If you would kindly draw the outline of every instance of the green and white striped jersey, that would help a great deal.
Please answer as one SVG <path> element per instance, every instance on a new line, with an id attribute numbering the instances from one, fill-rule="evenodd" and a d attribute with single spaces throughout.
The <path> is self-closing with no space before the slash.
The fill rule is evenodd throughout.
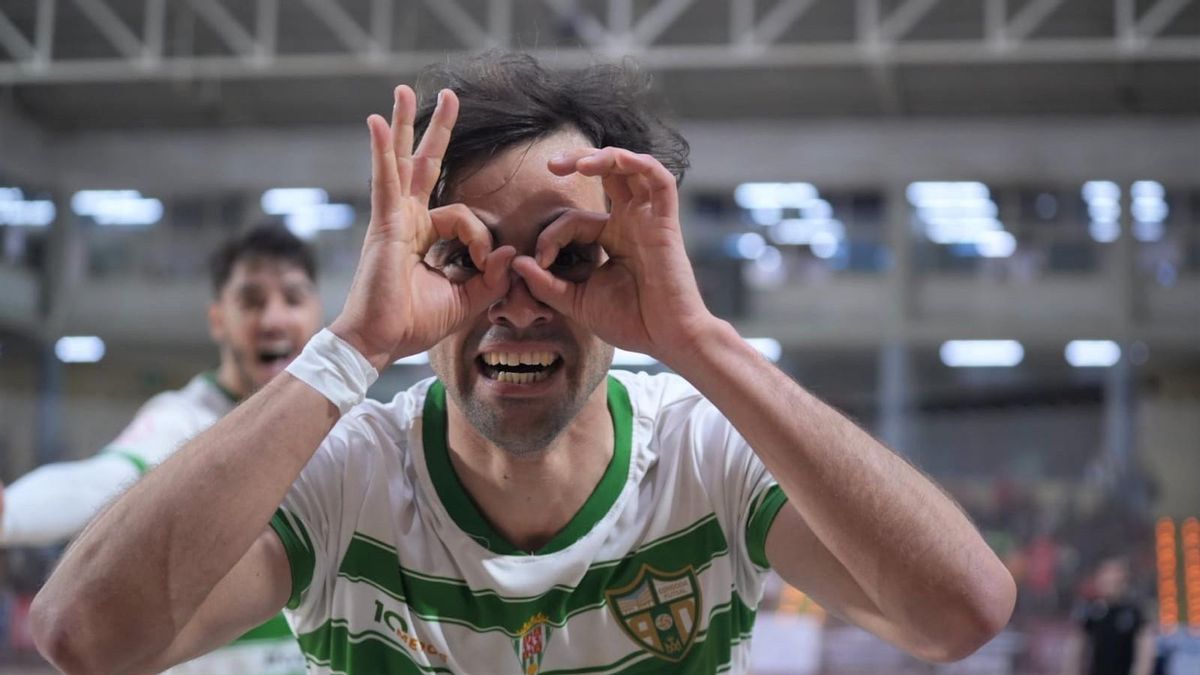
<path id="1" fill-rule="evenodd" d="M 749 640 L 767 566 L 764 549 L 767 530 L 787 498 L 746 443 L 716 408 L 678 376 L 613 371 L 608 380 L 608 402 L 615 429 L 615 450 L 607 471 L 578 513 L 544 548 L 530 555 L 515 549 L 492 529 L 462 486 L 451 465 L 446 444 L 446 394 L 441 382 L 426 379 L 386 404 L 366 402 L 349 413 L 336 426 L 299 477 L 272 522 L 288 553 L 294 587 L 286 613 L 313 673 L 549 673 L 745 672 L 749 662 Z"/>
<path id="2" fill-rule="evenodd" d="M 210 371 L 195 376 L 183 389 L 160 393 L 147 401 L 120 435 L 102 451 L 128 460 L 140 475 L 164 461 L 186 442 L 209 427 L 235 407 L 237 399 L 220 386 Z M 298 675 L 305 672 L 304 660 L 285 619 L 280 615 L 240 637 L 233 643 L 169 670 L 167 675 Z M 114 494 L 126 485 L 113 485 Z"/>

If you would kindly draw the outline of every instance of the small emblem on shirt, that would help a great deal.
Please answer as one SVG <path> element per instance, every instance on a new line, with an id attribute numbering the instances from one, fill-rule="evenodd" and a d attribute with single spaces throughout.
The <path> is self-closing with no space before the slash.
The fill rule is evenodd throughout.
<path id="1" fill-rule="evenodd" d="M 634 580 L 622 588 L 607 590 L 606 597 L 609 607 L 623 629 L 639 646 L 669 661 L 678 662 L 684 658 L 692 646 L 697 628 L 697 616 L 701 603 L 701 592 L 692 565 L 673 572 L 663 572 L 644 564 Z"/>
<path id="2" fill-rule="evenodd" d="M 535 675 L 540 672 L 543 657 L 553 630 L 548 618 L 545 614 L 539 613 L 533 616 L 523 624 L 517 637 L 513 640 L 514 649 L 522 667 L 522 672 L 526 675 Z"/>

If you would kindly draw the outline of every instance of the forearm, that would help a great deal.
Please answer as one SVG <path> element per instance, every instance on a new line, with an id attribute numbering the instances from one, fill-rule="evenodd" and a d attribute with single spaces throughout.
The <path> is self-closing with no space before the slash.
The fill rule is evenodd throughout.
<path id="1" fill-rule="evenodd" d="M 1010 614 L 1013 591 L 1011 577 L 955 503 L 927 478 L 837 412 L 814 397 L 751 349 L 728 324 L 722 323 L 705 334 L 688 353 L 667 363 L 699 389 L 733 424 L 780 483 L 791 502 L 824 545 L 835 555 L 884 615 L 901 625 L 910 626 L 917 640 L 962 627 L 1003 624 Z"/>
<path id="2" fill-rule="evenodd" d="M 218 582 L 229 572 L 261 533 L 290 486 L 338 418 L 338 410 L 318 392 L 285 372 L 145 477 L 83 531 L 34 602 L 35 636 L 40 636 L 39 647 L 68 661 L 83 654 L 90 663 L 103 663 L 105 672 L 124 672 L 137 667 L 168 644 Z M 70 640 L 69 650 L 55 647 L 62 640 Z"/>
<path id="3" fill-rule="evenodd" d="M 5 504 L 0 522 L 0 546 L 43 546 L 64 541 L 77 533 L 114 497 L 138 478 L 138 471 L 128 460 L 108 454 L 103 454 L 86 460 L 45 465 L 25 475 L 6 489 Z"/>

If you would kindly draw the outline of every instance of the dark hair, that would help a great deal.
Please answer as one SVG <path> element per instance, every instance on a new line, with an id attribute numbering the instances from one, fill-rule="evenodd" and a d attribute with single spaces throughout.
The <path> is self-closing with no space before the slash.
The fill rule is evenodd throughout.
<path id="1" fill-rule="evenodd" d="M 303 270 L 311 281 L 316 281 L 317 269 L 314 253 L 310 246 L 296 236 L 284 226 L 272 224 L 257 226 L 227 240 L 210 257 L 210 270 L 213 293 L 218 297 L 232 274 L 234 267 L 238 261 L 264 258 L 284 261 L 293 264 Z"/>
<path id="2" fill-rule="evenodd" d="M 598 148 L 608 146 L 653 155 L 681 182 L 688 165 L 689 145 L 678 131 L 664 123 L 652 110 L 649 75 L 627 61 L 619 65 L 594 65 L 578 71 L 552 70 L 543 67 L 533 56 L 521 53 L 491 51 L 432 67 L 422 75 L 420 89 L 427 93 L 417 112 L 414 131 L 418 139 L 428 127 L 436 102 L 436 91 L 450 87 L 461 100 L 460 110 L 431 201 L 437 206 L 445 189 L 461 180 L 461 174 L 519 143 L 532 142 L 561 129 L 576 129 Z"/>

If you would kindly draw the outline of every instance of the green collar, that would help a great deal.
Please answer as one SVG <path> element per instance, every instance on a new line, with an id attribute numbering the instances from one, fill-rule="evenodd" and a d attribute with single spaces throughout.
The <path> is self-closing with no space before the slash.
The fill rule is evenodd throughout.
<path id="1" fill-rule="evenodd" d="M 447 422 L 445 387 L 436 379 L 430 386 L 426 396 L 423 413 L 423 441 L 426 464 L 438 497 L 460 529 L 491 551 L 504 555 L 530 555 L 527 551 L 521 551 L 493 529 L 464 488 L 451 463 L 446 440 Z M 614 377 L 608 376 L 608 406 L 614 425 L 614 452 L 607 469 L 591 495 L 564 528 L 534 554 L 545 555 L 564 549 L 583 537 L 607 514 L 621 493 L 628 475 L 631 457 L 632 433 L 632 408 L 626 388 Z"/>
<path id="2" fill-rule="evenodd" d="M 221 384 L 217 378 L 215 369 L 203 372 L 203 377 L 216 389 L 231 403 L 237 405 L 240 400 L 236 395 Z"/>

